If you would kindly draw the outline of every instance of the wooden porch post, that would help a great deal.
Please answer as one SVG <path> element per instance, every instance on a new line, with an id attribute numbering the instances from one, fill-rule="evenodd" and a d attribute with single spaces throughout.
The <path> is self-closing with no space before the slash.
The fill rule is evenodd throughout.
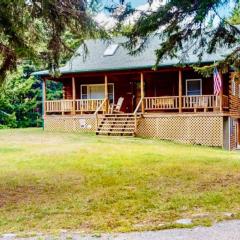
<path id="1" fill-rule="evenodd" d="M 179 74 L 178 78 L 179 86 L 179 94 L 178 92 L 179 98 L 179 113 L 183 112 L 182 111 L 182 69 L 179 69 L 178 76 Z"/>
<path id="2" fill-rule="evenodd" d="M 141 99 L 145 98 L 144 97 L 144 76 L 142 72 L 141 74 Z M 144 101 L 143 99 L 142 104 L 142 113 L 144 113 L 145 112 Z"/>
<path id="3" fill-rule="evenodd" d="M 108 98 L 108 79 L 107 75 L 104 76 L 105 88 L 105 99 L 107 99 L 106 104 L 106 108 L 105 109 L 108 114 L 108 107 L 109 103 Z"/>
<path id="4" fill-rule="evenodd" d="M 45 77 L 42 81 L 42 100 L 43 108 L 42 106 L 43 116 L 46 116 L 46 80 Z"/>
<path id="5" fill-rule="evenodd" d="M 73 106 L 72 112 L 74 116 L 76 113 L 76 90 L 75 81 L 75 77 L 72 77 L 72 97 L 73 103 L 72 108 Z"/>

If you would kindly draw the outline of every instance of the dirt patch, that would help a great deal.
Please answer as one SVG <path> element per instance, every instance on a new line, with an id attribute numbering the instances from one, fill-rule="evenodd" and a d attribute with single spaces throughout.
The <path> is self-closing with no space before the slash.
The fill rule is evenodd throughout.
<path id="1" fill-rule="evenodd" d="M 227 174 L 227 175 L 219 177 L 217 177 L 210 179 L 207 181 L 202 181 L 197 184 L 197 189 L 200 191 L 204 191 L 211 190 L 215 188 L 223 187 L 224 188 L 229 186 L 238 185 L 239 185 L 240 179 L 240 174 L 232 175 L 234 174 Z"/>
<path id="2" fill-rule="evenodd" d="M 41 198 L 41 196 L 48 194 L 49 188 L 48 191 L 43 187 L 39 186 L 18 186 L 15 188 L 10 188 L 0 189 L 0 208 L 2 208 L 8 205 L 17 204 L 23 202 L 28 203 L 26 202 L 30 202 L 34 197 L 35 201 L 39 201 Z M 52 187 L 52 189 L 53 191 L 54 187 Z"/>

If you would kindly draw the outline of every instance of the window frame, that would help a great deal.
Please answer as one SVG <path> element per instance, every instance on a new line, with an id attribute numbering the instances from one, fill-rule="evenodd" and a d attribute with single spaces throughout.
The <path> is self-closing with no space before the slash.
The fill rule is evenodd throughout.
<path id="1" fill-rule="evenodd" d="M 117 51 L 119 47 L 119 44 L 117 43 L 113 43 L 109 45 L 108 45 L 103 54 L 104 57 L 113 56 L 114 56 Z"/>
<path id="2" fill-rule="evenodd" d="M 186 79 L 186 87 L 185 85 L 186 96 L 202 96 L 202 79 L 200 78 L 196 79 Z M 189 95 L 188 92 L 188 83 L 190 82 L 194 82 L 195 81 L 199 81 L 200 83 L 200 94 L 198 95 Z"/>
<path id="3" fill-rule="evenodd" d="M 236 96 L 236 83 L 234 77 L 232 80 L 232 84 L 231 89 L 232 87 L 231 91 L 232 89 L 232 95 L 235 96 Z"/>
<path id="4" fill-rule="evenodd" d="M 238 98 L 240 98 L 240 82 L 238 85 Z"/>

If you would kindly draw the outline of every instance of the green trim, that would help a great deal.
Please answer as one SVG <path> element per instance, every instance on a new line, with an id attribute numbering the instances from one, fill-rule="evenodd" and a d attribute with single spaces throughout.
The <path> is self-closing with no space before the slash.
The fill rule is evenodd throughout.
<path id="1" fill-rule="evenodd" d="M 66 74 L 79 73 L 86 73 L 110 71 L 116 71 L 131 70 L 142 69 L 146 69 L 150 68 L 152 69 L 154 65 L 148 65 L 148 66 L 130 67 L 116 68 L 98 69 L 87 69 L 83 70 L 69 71 L 60 71 L 62 75 Z M 41 71 L 31 74 L 34 76 L 49 76 L 49 73 L 41 73 Z M 159 68 L 170 67 L 177 67 L 176 63 L 171 65 L 159 65 Z M 191 65 L 197 62 L 191 62 L 189 63 L 184 64 L 187 65 Z M 208 63 L 212 63 L 212 61 L 208 61 L 204 62 L 201 62 L 206 64 Z"/>

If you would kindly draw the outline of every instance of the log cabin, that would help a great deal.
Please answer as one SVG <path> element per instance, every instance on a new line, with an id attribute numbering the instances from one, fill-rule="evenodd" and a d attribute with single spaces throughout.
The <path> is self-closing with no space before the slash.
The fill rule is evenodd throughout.
<path id="1" fill-rule="evenodd" d="M 230 150 L 237 149 L 240 145 L 240 80 L 235 72 L 229 66 L 229 71 L 221 75 L 222 84 L 220 94 L 214 96 L 214 83 L 213 76 L 205 77 L 196 72 L 191 66 L 200 59 L 193 53 L 188 55 L 184 62 L 184 67 L 178 65 L 180 56 L 166 59 L 159 64 L 157 70 L 152 70 L 156 60 L 155 49 L 159 48 L 159 39 L 153 37 L 143 52 L 137 55 L 130 55 L 127 49 L 122 46 L 124 39 L 119 36 L 111 41 L 95 40 L 85 41 L 89 52 L 84 60 L 83 47 L 79 47 L 73 56 L 60 71 L 61 75 L 57 78 L 52 77 L 46 70 L 33 73 L 42 79 L 43 97 L 43 111 L 44 127 L 45 131 L 88 132 L 94 132 L 98 135 L 126 135 L 157 138 L 185 143 L 219 147 Z M 51 100 L 46 99 L 46 81 L 62 82 L 63 99 Z M 202 58 L 201 64 L 207 65 L 220 60 L 227 53 L 227 49 L 220 49 L 214 54 L 205 54 Z"/>

